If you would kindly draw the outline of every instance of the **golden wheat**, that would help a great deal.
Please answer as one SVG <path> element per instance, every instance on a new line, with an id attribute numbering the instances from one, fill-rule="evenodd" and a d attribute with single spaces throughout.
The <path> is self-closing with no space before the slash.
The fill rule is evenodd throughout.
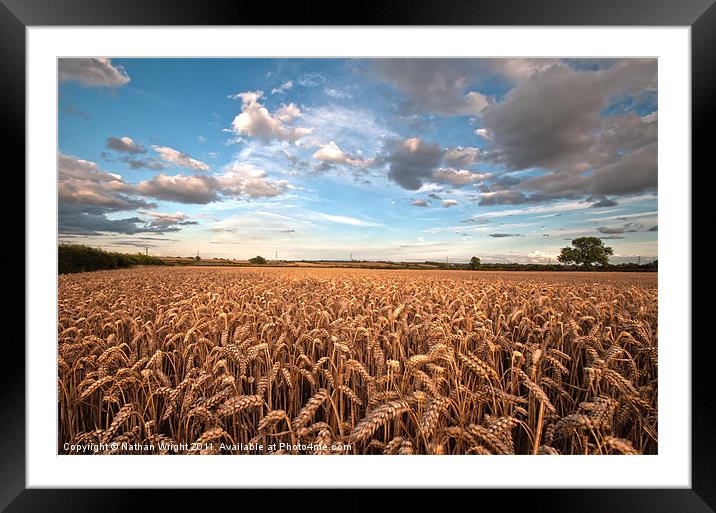
<path id="1" fill-rule="evenodd" d="M 658 333 L 656 276 L 651 274 L 438 272 L 334 269 L 268 269 L 144 268 L 59 276 L 58 391 L 60 454 L 81 453 L 80 445 L 96 446 L 95 452 L 118 454 L 226 454 L 652 454 L 657 452 Z"/>

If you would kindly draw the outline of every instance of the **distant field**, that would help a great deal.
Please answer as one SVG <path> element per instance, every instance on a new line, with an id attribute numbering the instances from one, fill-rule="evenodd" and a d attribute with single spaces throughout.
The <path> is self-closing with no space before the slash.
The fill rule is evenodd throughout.
<path id="1" fill-rule="evenodd" d="M 283 267 L 320 268 L 339 268 L 411 270 L 439 270 L 443 271 L 456 270 L 471 270 L 468 263 L 426 261 L 422 262 L 415 261 L 405 262 L 381 261 L 310 261 L 268 260 L 265 264 L 259 265 L 253 264 L 247 260 L 222 259 L 218 258 L 204 259 L 197 260 L 189 257 L 155 257 L 168 265 L 178 266 L 249 267 Z M 480 267 L 480 271 L 497 272 L 536 272 L 582 272 L 576 265 L 546 264 L 488 263 L 483 263 Z M 649 273 L 657 271 L 656 264 L 652 262 L 644 264 L 624 264 L 610 265 L 606 270 L 596 266 L 590 272 L 594 273 L 615 272 L 642 272 Z"/>
<path id="2" fill-rule="evenodd" d="M 173 453 L 265 454 L 654 454 L 658 448 L 657 383 L 657 273 L 444 271 L 185 266 L 126 269 L 59 276 L 58 318 L 59 426 L 60 453 L 166 454 Z"/>
<path id="3" fill-rule="evenodd" d="M 561 282 L 606 283 L 643 285 L 656 287 L 658 282 L 658 272 L 621 272 L 601 271 L 597 272 L 569 271 L 552 272 L 548 271 L 500 271 L 482 270 L 478 271 L 423 269 L 363 269 L 352 267 L 337 267 L 306 262 L 297 262 L 278 269 L 270 265 L 266 266 L 253 266 L 246 261 L 233 261 L 243 266 L 230 269 L 216 270 L 223 272 L 280 273 L 298 273 L 299 277 L 306 271 L 313 271 L 317 274 L 309 274 L 305 276 L 328 276 L 334 272 L 345 273 L 379 273 L 375 276 L 401 276 L 399 275 L 432 277 L 436 279 L 469 280 L 503 280 Z M 194 268 L 199 269 L 207 267 L 188 263 L 184 267 L 188 269 Z"/>
<path id="4" fill-rule="evenodd" d="M 398 262 L 350 261 L 297 261 L 269 260 L 260 267 L 281 267 L 336 268 L 372 268 L 401 269 L 407 266 L 416 269 L 439 269 L 438 265 L 434 264 L 415 262 L 408 263 Z M 182 257 L 157 257 L 168 265 L 195 266 L 201 267 L 206 266 L 222 266 L 251 267 L 255 265 L 246 260 L 242 260 L 211 258 L 203 259 L 198 261 L 192 258 Z"/>

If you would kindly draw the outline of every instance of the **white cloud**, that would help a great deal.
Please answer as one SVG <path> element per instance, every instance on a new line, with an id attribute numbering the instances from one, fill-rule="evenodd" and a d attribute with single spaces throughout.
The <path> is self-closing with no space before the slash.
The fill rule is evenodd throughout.
<path id="1" fill-rule="evenodd" d="M 232 128 L 237 135 L 256 137 L 266 142 L 274 139 L 294 142 L 311 133 L 312 128 L 294 127 L 287 127 L 285 124 L 302 115 L 299 108 L 293 104 L 281 107 L 276 114 L 272 115 L 260 101 L 263 97 L 262 91 L 238 93 L 231 98 L 240 98 L 242 102 L 242 112 L 233 119 Z"/>
<path id="2" fill-rule="evenodd" d="M 442 202 L 442 206 L 445 208 L 447 208 L 458 205 L 458 201 L 451 199 L 447 199 L 449 200 L 445 200 Z"/>
<path id="3" fill-rule="evenodd" d="M 349 225 L 353 226 L 370 227 L 377 227 L 382 226 L 380 224 L 351 217 L 346 216 L 334 215 L 330 215 L 322 213 L 318 213 L 318 217 L 328 221 L 334 223 Z"/>
<path id="4" fill-rule="evenodd" d="M 466 170 L 460 170 L 449 168 L 441 168 L 433 171 L 433 178 L 439 181 L 448 183 L 457 186 L 462 186 L 477 181 L 484 180 L 491 175 L 487 173 L 477 173 Z"/>
<path id="5" fill-rule="evenodd" d="M 487 128 L 478 128 L 474 130 L 474 132 L 477 136 L 481 137 L 486 140 L 491 140 L 492 136 L 490 132 Z"/>
<path id="6" fill-rule="evenodd" d="M 208 171 L 210 168 L 208 164 L 192 158 L 188 155 L 170 147 L 164 147 L 155 145 L 151 148 L 157 152 L 162 160 L 169 162 L 181 167 L 201 171 Z"/>
<path id="7" fill-rule="evenodd" d="M 536 263 L 555 262 L 557 258 L 558 254 L 557 252 L 549 252 L 537 250 L 533 250 L 527 254 L 527 258 Z"/>
<path id="8" fill-rule="evenodd" d="M 293 88 L 293 80 L 289 80 L 282 84 L 278 87 L 271 90 L 271 94 L 283 94 L 286 93 L 284 92 Z"/>
<path id="9" fill-rule="evenodd" d="M 458 146 L 447 150 L 444 155 L 444 160 L 447 165 L 451 167 L 468 167 L 478 162 L 480 153 L 480 149 L 475 147 L 464 147 Z"/>
<path id="10" fill-rule="evenodd" d="M 122 66 L 114 65 L 109 58 L 100 57 L 96 58 L 61 58 L 58 62 L 58 77 L 60 82 L 69 81 L 75 81 L 86 87 L 121 87 L 129 82 L 130 78 Z"/>
<path id="11" fill-rule="evenodd" d="M 287 105 L 282 105 L 277 111 L 275 117 L 280 121 L 287 123 L 291 122 L 295 118 L 301 116 L 302 114 L 300 110 L 294 103 L 291 103 Z"/>
<path id="12" fill-rule="evenodd" d="M 372 154 L 380 150 L 384 138 L 398 136 L 392 130 L 381 122 L 372 111 L 361 109 L 354 109 L 331 105 L 308 109 L 302 115 L 302 119 L 310 126 L 314 127 L 310 137 L 316 141 L 316 146 L 320 146 L 322 141 L 339 141 L 342 146 L 351 150 L 360 148 L 367 154 Z M 306 139 L 301 141 L 301 145 L 310 142 Z"/>
<path id="13" fill-rule="evenodd" d="M 290 186 L 286 180 L 281 180 L 275 181 L 268 178 L 266 171 L 249 165 L 233 163 L 222 176 L 217 177 L 216 179 L 223 193 L 237 196 L 246 195 L 253 198 L 264 197 L 272 197 L 280 195 Z"/>
<path id="14" fill-rule="evenodd" d="M 328 144 L 321 145 L 320 149 L 313 154 L 313 158 L 324 161 L 335 162 L 344 162 L 347 158 L 344 152 L 337 145 L 334 141 L 330 141 Z"/>
<path id="15" fill-rule="evenodd" d="M 353 97 L 351 93 L 333 88 L 325 88 L 324 93 L 328 96 L 333 98 L 344 99 L 349 99 Z"/>
<path id="16" fill-rule="evenodd" d="M 658 111 L 655 111 L 645 116 L 641 116 L 641 121 L 645 123 L 652 123 L 658 121 Z"/>
<path id="17" fill-rule="evenodd" d="M 376 160 L 373 158 L 365 159 L 352 157 L 344 152 L 334 141 L 330 141 L 329 143 L 321 145 L 319 149 L 313 154 L 313 158 L 320 161 L 341 164 L 345 164 L 357 167 L 366 167 L 372 164 Z"/>

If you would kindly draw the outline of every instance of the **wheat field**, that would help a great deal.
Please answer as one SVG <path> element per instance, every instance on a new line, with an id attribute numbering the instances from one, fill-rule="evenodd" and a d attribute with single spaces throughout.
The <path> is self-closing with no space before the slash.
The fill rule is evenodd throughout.
<path id="1" fill-rule="evenodd" d="M 657 287 L 655 274 L 599 273 L 546 273 L 443 271 L 389 271 L 346 269 L 173 268 L 169 267 L 95 272 L 58 276 L 58 454 L 477 454 L 652 454 L 657 452 Z"/>

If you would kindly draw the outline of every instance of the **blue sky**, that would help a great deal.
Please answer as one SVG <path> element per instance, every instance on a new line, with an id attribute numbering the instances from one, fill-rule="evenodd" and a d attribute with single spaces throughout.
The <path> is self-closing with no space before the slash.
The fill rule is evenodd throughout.
<path id="1" fill-rule="evenodd" d="M 59 60 L 59 240 L 125 251 L 145 250 L 155 255 L 248 258 L 257 254 L 288 259 L 367 259 L 465 261 L 475 254 L 485 261 L 549 262 L 576 236 L 598 236 L 615 249 L 614 263 L 657 258 L 657 105 L 656 60 L 648 59 L 123 59 L 96 58 Z"/>

